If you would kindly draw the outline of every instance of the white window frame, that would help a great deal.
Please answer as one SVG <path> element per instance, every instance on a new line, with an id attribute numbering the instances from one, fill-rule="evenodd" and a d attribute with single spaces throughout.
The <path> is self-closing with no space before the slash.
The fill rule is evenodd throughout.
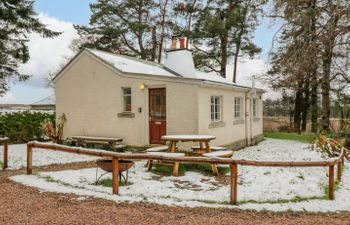
<path id="1" fill-rule="evenodd" d="M 234 97 L 234 119 L 237 120 L 242 119 L 243 107 L 243 98 L 241 97 Z M 240 107 L 239 108 L 239 109 L 236 108 Z"/>
<path id="2" fill-rule="evenodd" d="M 257 98 L 253 98 L 252 103 L 253 118 L 257 118 L 258 116 L 258 100 Z"/>
<path id="3" fill-rule="evenodd" d="M 131 87 L 122 87 L 122 102 L 123 112 L 132 112 L 132 91 Z M 130 97 L 130 110 L 127 110 L 126 102 L 126 98 L 129 97 Z M 129 89 L 130 90 L 130 94 L 124 92 Z"/>
<path id="4" fill-rule="evenodd" d="M 222 96 L 211 96 L 210 101 L 210 110 L 211 122 L 221 122 L 222 120 Z M 218 111 L 215 110 L 218 109 Z M 218 107 L 215 107 L 216 106 Z"/>

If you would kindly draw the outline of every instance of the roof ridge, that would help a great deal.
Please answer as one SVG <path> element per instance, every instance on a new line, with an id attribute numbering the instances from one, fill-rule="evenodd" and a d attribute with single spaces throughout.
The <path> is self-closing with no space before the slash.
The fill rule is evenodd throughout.
<path id="1" fill-rule="evenodd" d="M 160 63 L 147 60 L 125 55 L 119 54 L 114 53 L 102 50 L 97 49 L 85 48 L 87 50 L 91 52 L 92 51 L 100 51 L 98 52 L 109 54 L 109 55 L 122 57 L 128 59 L 142 63 L 153 66 L 158 66 L 156 67 L 164 69 L 167 71 L 173 74 L 173 75 L 183 77 L 183 76 L 165 66 L 165 65 Z"/>
<path id="2" fill-rule="evenodd" d="M 125 55 L 115 53 L 103 50 L 98 49 L 86 48 L 84 48 L 90 51 L 97 51 L 108 54 L 116 56 L 118 56 L 132 60 L 147 64 L 150 64 L 156 66 L 160 66 L 162 69 L 164 66 L 164 65 L 160 63 L 155 62 L 144 59 L 141 59 L 136 57 Z"/>

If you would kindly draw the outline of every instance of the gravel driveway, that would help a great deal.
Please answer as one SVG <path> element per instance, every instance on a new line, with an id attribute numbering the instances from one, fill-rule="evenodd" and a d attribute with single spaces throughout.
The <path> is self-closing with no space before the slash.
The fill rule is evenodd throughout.
<path id="1" fill-rule="evenodd" d="M 117 203 L 101 199 L 84 199 L 72 194 L 65 194 L 42 192 L 34 188 L 27 187 L 17 183 L 12 182 L 7 178 L 16 174 L 24 174 L 25 170 L 18 170 L 0 171 L 0 194 L 1 198 L 0 211 L 0 224 L 107 224 L 276 224 L 319 224 L 350 224 L 350 213 L 332 214 L 279 213 L 250 211 L 246 210 L 211 209 L 205 208 L 191 208 L 173 207 L 142 203 L 136 203 L 132 204 L 124 203 Z M 91 163 L 80 163 L 55 166 L 49 166 L 43 167 L 39 170 L 51 171 L 67 169 L 78 169 L 91 167 L 95 164 Z"/>

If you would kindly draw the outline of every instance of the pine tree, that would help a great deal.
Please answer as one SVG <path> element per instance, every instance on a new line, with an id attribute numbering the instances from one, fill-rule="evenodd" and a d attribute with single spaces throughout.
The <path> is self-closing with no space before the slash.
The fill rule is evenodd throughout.
<path id="1" fill-rule="evenodd" d="M 278 38 L 278 48 L 272 53 L 272 69 L 269 74 L 272 82 L 275 87 L 284 88 L 288 88 L 295 91 L 294 129 L 298 132 L 305 129 L 307 116 L 309 98 L 311 98 L 311 111 L 312 131 L 317 132 L 317 119 L 318 103 L 317 96 L 318 89 L 321 89 L 322 101 L 322 115 L 321 126 L 322 130 L 329 130 L 330 104 L 330 93 L 332 90 L 332 81 L 343 74 L 343 77 L 350 76 L 348 72 L 342 73 L 349 70 L 349 63 L 343 63 L 344 68 L 337 68 L 337 64 L 341 62 L 349 62 L 349 52 L 345 49 L 349 49 L 350 25 L 350 7 L 346 0 L 308 0 L 304 1 L 284 0 L 275 0 L 274 5 L 275 11 L 273 16 L 281 19 L 285 22 L 281 28 L 281 32 Z M 301 127 L 301 117 L 303 122 Z"/>
<path id="2" fill-rule="evenodd" d="M 80 37 L 79 39 L 74 41 L 73 48 L 78 49 L 85 47 L 95 48 L 112 52 L 119 54 L 133 56 L 154 61 L 156 60 L 160 62 L 164 39 L 167 37 L 168 28 L 171 24 L 169 16 L 171 4 L 170 0 L 161 0 L 157 1 L 151 0 L 98 0 L 97 2 L 90 4 L 92 13 L 89 26 L 74 25 Z"/>
<path id="3" fill-rule="evenodd" d="M 226 74 L 226 67 L 229 60 L 233 57 L 234 69 L 234 83 L 235 81 L 238 58 L 244 55 L 248 55 L 253 56 L 261 51 L 252 41 L 252 34 L 257 23 L 256 17 L 257 13 L 260 9 L 261 5 L 260 1 L 244 1 L 222 0 L 216 1 L 212 0 L 206 1 L 197 1 L 193 0 L 183 3 L 179 3 L 177 9 L 185 19 L 185 22 L 180 23 L 180 28 L 178 32 L 191 40 L 194 56 L 195 66 L 198 68 L 208 72 L 216 72 L 225 78 Z"/>
<path id="4" fill-rule="evenodd" d="M 8 81 L 12 79 L 19 81 L 23 81 L 29 78 L 29 74 L 20 74 L 18 71 L 19 64 L 27 62 L 30 57 L 27 44 L 28 42 L 28 34 L 33 33 L 38 33 L 42 36 L 48 38 L 55 37 L 61 33 L 52 31 L 46 28 L 46 26 L 39 21 L 33 7 L 34 1 L 24 0 L 2 0 L 0 3 L 0 73 L 0 96 L 4 94 L 9 90 Z"/>

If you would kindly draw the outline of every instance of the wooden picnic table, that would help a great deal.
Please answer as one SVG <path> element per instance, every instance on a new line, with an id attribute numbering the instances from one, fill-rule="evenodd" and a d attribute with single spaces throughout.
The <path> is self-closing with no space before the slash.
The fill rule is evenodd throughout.
<path id="1" fill-rule="evenodd" d="M 207 152 L 207 153 L 211 152 L 210 146 L 209 143 L 210 141 L 215 139 L 216 137 L 212 135 L 166 135 L 161 137 L 162 140 L 170 142 L 169 143 L 169 152 L 176 152 L 176 144 L 179 142 L 198 142 L 199 144 L 199 150 L 195 151 L 195 153 L 202 154 Z"/>

